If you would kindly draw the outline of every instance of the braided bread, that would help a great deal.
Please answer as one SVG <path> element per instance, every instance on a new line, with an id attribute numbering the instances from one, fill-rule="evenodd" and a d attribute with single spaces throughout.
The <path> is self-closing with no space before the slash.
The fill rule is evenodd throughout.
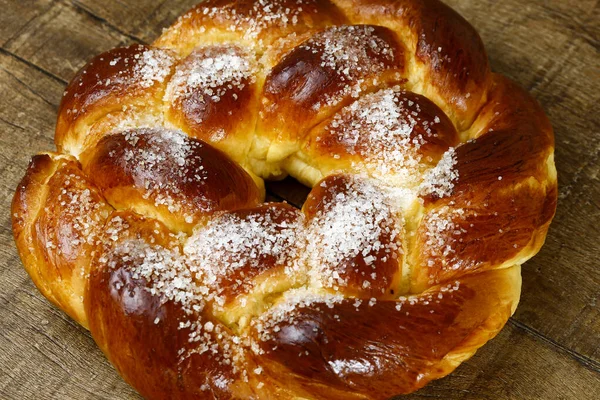
<path id="1" fill-rule="evenodd" d="M 91 60 L 68 85 L 59 111 L 55 140 L 58 152 L 35 155 L 15 195 L 12 209 L 14 236 L 25 268 L 42 293 L 87 329 L 124 379 L 148 399 L 229 398 L 383 399 L 410 392 L 451 372 L 501 329 L 516 308 L 520 294 L 520 265 L 540 250 L 556 208 L 557 188 L 552 128 L 537 102 L 510 80 L 491 72 L 482 42 L 472 26 L 439 0 L 208 0 L 182 16 L 151 46 L 137 45 L 111 50 Z M 264 203 L 264 179 L 280 179 L 288 175 L 313 188 L 301 211 L 284 203 Z"/>

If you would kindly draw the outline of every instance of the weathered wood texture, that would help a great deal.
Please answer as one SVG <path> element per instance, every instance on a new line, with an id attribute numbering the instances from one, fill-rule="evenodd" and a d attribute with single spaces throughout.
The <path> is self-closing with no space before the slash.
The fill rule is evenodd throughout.
<path id="1" fill-rule="evenodd" d="M 523 297 L 517 313 L 498 336 L 451 375 L 406 398 L 479 399 L 600 399 L 600 145 L 600 37 L 600 2 L 596 0 L 446 0 L 476 26 L 484 39 L 494 69 L 512 78 L 530 90 L 548 112 L 556 132 L 556 158 L 560 182 L 560 204 L 544 250 L 523 268 Z M 23 271 L 12 240 L 9 207 L 14 190 L 32 154 L 53 148 L 52 139 L 56 112 L 64 87 L 75 71 L 94 55 L 115 46 L 136 41 L 148 42 L 196 0 L 159 1 L 155 0 L 0 0 L 0 195 L 0 399 L 121 399 L 140 398 L 118 376 L 86 332 L 43 298 Z M 269 184 L 272 195 L 286 198 L 292 203 L 301 203 L 307 191 L 289 182 Z"/>

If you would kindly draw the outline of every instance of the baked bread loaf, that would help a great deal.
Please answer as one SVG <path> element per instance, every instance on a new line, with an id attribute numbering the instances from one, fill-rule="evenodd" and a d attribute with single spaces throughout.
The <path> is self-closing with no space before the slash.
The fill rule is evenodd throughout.
<path id="1" fill-rule="evenodd" d="M 557 188 L 552 128 L 537 102 L 508 79 L 491 72 L 481 38 L 463 18 L 438 0 L 208 0 L 183 15 L 152 46 L 134 45 L 105 52 L 86 65 L 67 87 L 59 112 L 55 140 L 58 152 L 35 155 L 15 195 L 12 209 L 14 235 L 24 266 L 42 293 L 89 331 L 123 378 L 148 399 L 383 399 L 413 391 L 451 372 L 500 330 L 517 307 L 521 287 L 520 266 L 540 250 L 556 208 Z M 264 179 L 279 179 L 288 175 L 313 188 L 302 211 L 283 203 L 264 203 Z"/>

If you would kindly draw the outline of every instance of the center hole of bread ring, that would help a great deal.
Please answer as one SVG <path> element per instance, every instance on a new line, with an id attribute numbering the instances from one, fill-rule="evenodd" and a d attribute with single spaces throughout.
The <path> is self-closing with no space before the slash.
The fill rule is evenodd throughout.
<path id="1" fill-rule="evenodd" d="M 291 205 L 300 209 L 305 202 L 310 191 L 308 187 L 303 185 L 293 178 L 288 177 L 280 181 L 269 181 L 265 182 L 266 188 L 266 201 L 285 201 Z"/>

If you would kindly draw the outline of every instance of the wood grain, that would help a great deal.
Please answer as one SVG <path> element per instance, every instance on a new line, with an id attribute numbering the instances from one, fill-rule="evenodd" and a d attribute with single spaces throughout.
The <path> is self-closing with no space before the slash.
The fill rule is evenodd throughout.
<path id="1" fill-rule="evenodd" d="M 406 398 L 481 399 L 600 399 L 600 230 L 600 113 L 596 110 L 600 100 L 600 1 L 596 0 L 447 0 L 479 30 L 488 51 L 493 69 L 510 77 L 531 91 L 547 111 L 556 132 L 556 158 L 560 184 L 560 204 L 546 244 L 539 255 L 523 267 L 523 296 L 517 312 L 500 335 L 449 376 Z M 52 137 L 58 104 L 67 81 L 91 57 L 112 47 L 133 42 L 149 42 L 196 0 L 155 1 L 95 0 L 0 0 L 0 193 L 0 399 L 134 399 L 139 397 L 124 383 L 96 347 L 88 333 L 47 302 L 35 288 L 23 270 L 12 241 L 9 206 L 15 188 L 32 154 L 53 148 Z M 273 202 L 285 197 L 292 204 L 301 205 L 308 191 L 291 181 L 268 184 Z"/>

